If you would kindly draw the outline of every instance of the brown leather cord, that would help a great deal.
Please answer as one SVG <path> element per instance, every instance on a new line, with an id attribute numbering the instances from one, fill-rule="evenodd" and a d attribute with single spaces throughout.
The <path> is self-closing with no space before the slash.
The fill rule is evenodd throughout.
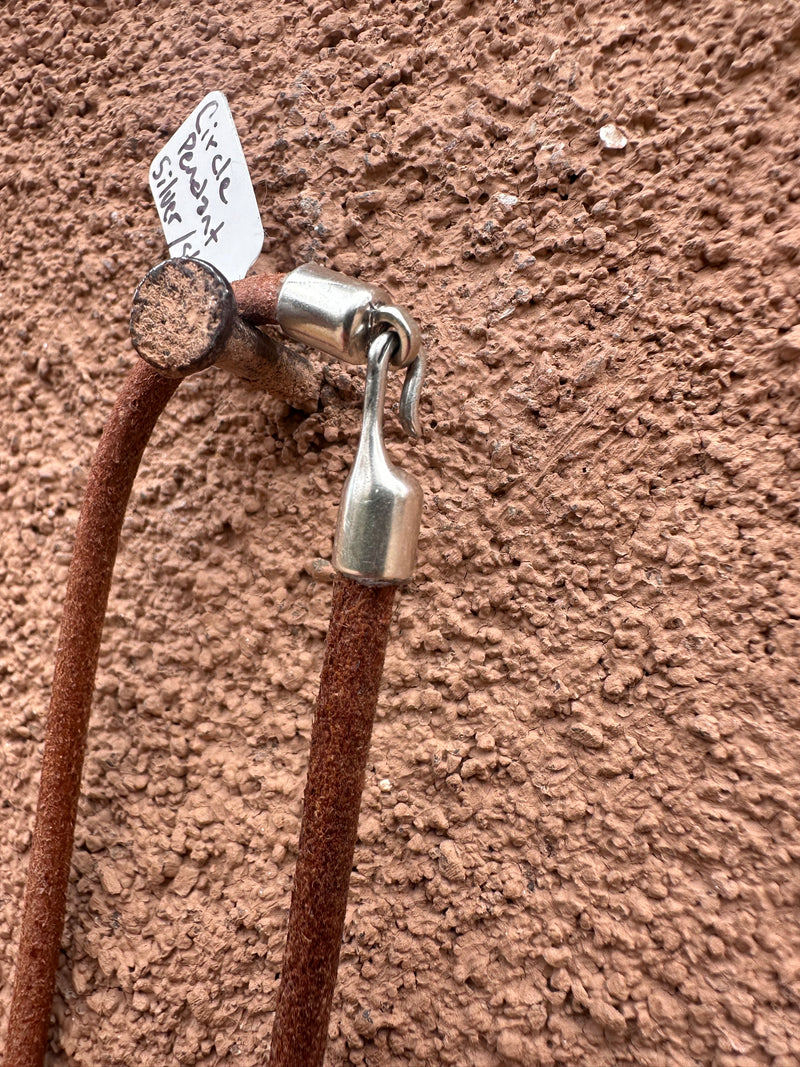
<path id="1" fill-rule="evenodd" d="M 22 925 L 3 1067 L 41 1067 L 45 1054 L 62 932 L 84 753 L 102 630 L 120 534 L 130 492 L 145 447 L 160 415 L 180 382 L 164 378 L 138 359 L 123 387 L 102 434 L 89 475 L 70 568 L 56 658 L 50 707 L 47 721 L 37 813 L 27 879 Z"/>
<path id="2" fill-rule="evenodd" d="M 41 1067 L 45 1055 L 64 919 L 76 815 L 100 642 L 120 533 L 130 492 L 144 450 L 157 420 L 181 380 L 164 377 L 144 362 L 137 362 L 126 382 L 105 427 L 91 467 L 70 567 L 45 736 L 42 771 L 3 1067 Z M 395 593 L 393 585 L 374 589 L 340 577 L 334 588 L 332 616 L 314 726 L 303 823 L 284 968 L 273 1035 L 271 1064 L 321 1065 L 337 969 L 366 763 Z M 265 276 L 234 285 L 242 316 L 257 324 L 273 321 L 281 276 Z"/>
<path id="3" fill-rule="evenodd" d="M 277 304 L 278 294 L 285 277 L 281 274 L 250 276 L 231 284 L 235 295 L 239 314 L 253 325 L 275 324 L 277 315 Z"/>
<path id="4" fill-rule="evenodd" d="M 366 587 L 348 578 L 338 577 L 334 586 L 331 618 L 314 721 L 299 847 L 289 919 L 289 927 L 271 1045 L 269 1067 L 319 1067 L 323 1060 L 340 951 L 366 766 L 396 587 Z"/>
<path id="5" fill-rule="evenodd" d="M 224 350 L 216 359 L 216 366 L 233 374 L 253 387 L 267 392 L 297 409 L 309 413 L 316 412 L 320 406 L 321 375 L 310 362 L 292 348 L 277 343 L 240 317 L 236 322 Z"/>

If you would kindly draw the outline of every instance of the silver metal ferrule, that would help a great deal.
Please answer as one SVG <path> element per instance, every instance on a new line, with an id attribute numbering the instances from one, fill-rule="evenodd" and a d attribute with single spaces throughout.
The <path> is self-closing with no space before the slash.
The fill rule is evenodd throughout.
<path id="1" fill-rule="evenodd" d="M 370 344 L 377 334 L 389 328 L 397 333 L 399 344 L 391 359 L 394 366 L 407 367 L 416 359 L 420 345 L 419 329 L 411 316 L 402 308 L 394 304 L 390 295 L 383 287 L 367 284 L 316 264 L 305 264 L 287 275 L 277 296 L 277 322 L 287 336 L 354 365 L 365 365 Z"/>
<path id="2" fill-rule="evenodd" d="M 383 436 L 383 417 L 388 369 L 393 351 L 398 345 L 396 333 L 387 330 L 373 340 L 368 349 L 362 430 L 358 451 L 343 491 L 334 543 L 332 563 L 339 572 L 365 584 L 398 584 L 410 579 L 415 566 L 423 499 L 421 487 L 415 478 L 402 472 L 391 463 L 385 451 Z"/>

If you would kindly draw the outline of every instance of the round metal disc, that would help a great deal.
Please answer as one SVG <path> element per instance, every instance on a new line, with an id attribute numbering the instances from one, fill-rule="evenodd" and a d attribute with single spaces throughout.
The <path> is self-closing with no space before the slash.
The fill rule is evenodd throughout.
<path id="1" fill-rule="evenodd" d="M 212 365 L 225 346 L 230 336 L 237 313 L 236 301 L 231 287 L 222 274 L 210 264 L 194 259 L 173 259 L 162 262 L 149 271 L 138 287 L 134 296 L 130 322 L 131 340 L 140 356 L 167 377 L 181 378 Z"/>

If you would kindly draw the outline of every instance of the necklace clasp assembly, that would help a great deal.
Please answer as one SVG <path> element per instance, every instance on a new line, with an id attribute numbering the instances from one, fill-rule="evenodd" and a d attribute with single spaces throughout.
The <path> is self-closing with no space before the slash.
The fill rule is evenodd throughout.
<path id="1" fill-rule="evenodd" d="M 390 294 L 382 287 L 368 284 L 315 264 L 306 264 L 289 273 L 282 284 L 277 301 L 277 321 L 285 335 L 353 365 L 367 365 L 371 341 L 380 334 L 389 331 L 398 339 L 389 361 L 393 366 L 407 369 L 399 409 L 399 417 L 407 434 L 419 437 L 418 401 L 425 369 L 424 355 L 420 351 L 421 336 L 418 326 L 405 309 L 393 303 Z"/>
<path id="2" fill-rule="evenodd" d="M 416 479 L 395 468 L 386 454 L 383 436 L 383 418 L 389 365 L 407 369 L 398 413 L 406 433 L 419 437 L 419 398 L 425 371 L 425 357 L 421 350 L 419 328 L 406 310 L 394 304 L 388 292 L 317 265 L 306 264 L 286 276 L 277 298 L 277 321 L 286 335 L 354 365 L 367 366 L 361 439 L 355 460 L 344 488 L 334 543 L 333 566 L 341 573 L 365 584 L 395 584 L 410 579 L 415 563 L 422 508 L 422 490 Z"/>

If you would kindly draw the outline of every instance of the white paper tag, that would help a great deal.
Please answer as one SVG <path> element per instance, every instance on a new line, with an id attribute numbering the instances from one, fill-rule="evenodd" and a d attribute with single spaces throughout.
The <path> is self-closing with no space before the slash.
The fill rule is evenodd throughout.
<path id="1" fill-rule="evenodd" d="M 199 258 L 213 264 L 230 282 L 243 278 L 261 252 L 264 232 L 249 172 L 227 100 L 221 92 L 215 91 L 206 96 L 155 158 L 150 168 L 150 185 L 171 257 Z"/>

